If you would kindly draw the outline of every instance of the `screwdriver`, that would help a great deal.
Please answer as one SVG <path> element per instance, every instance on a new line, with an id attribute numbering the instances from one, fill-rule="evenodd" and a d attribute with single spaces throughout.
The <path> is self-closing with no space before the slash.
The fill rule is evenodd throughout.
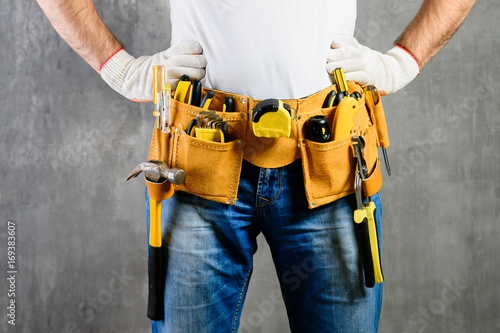
<path id="1" fill-rule="evenodd" d="M 156 118 L 157 125 L 157 129 L 161 129 L 161 124 L 160 120 L 162 108 L 162 99 L 161 95 L 163 83 L 162 79 L 163 71 L 163 66 L 159 65 L 153 67 L 153 101 L 155 105 L 154 115 Z"/>
<path id="2" fill-rule="evenodd" d="M 335 97 L 335 99 L 333 103 L 333 106 L 338 106 L 338 105 L 342 99 L 349 96 L 348 87 L 348 86 L 343 68 L 338 68 L 334 70 L 334 75 L 337 87 L 337 93 Z"/>
<path id="3" fill-rule="evenodd" d="M 170 124 L 170 116 L 171 94 L 171 88 L 170 84 L 164 84 L 162 92 L 162 132 L 165 133 L 169 133 L 170 131 L 169 122 Z"/>
<path id="4" fill-rule="evenodd" d="M 364 88 L 366 98 L 366 101 L 373 110 L 380 101 L 380 94 L 374 85 L 370 85 Z M 386 148 L 382 147 L 383 156 L 386 167 L 387 172 L 390 177 L 392 173 L 388 155 L 387 150 Z M 381 117 L 380 121 L 384 123 L 386 122 L 384 113 L 382 112 L 378 114 L 380 118 Z"/>

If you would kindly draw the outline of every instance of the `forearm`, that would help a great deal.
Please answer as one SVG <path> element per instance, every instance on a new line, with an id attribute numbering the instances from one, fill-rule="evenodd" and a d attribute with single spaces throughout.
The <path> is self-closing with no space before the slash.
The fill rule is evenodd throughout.
<path id="1" fill-rule="evenodd" d="M 106 61 L 109 57 L 122 47 L 121 44 L 105 25 L 100 18 L 96 10 L 92 0 L 36 0 L 55 29 L 60 35 L 72 48 L 79 55 L 93 68 L 99 72 L 101 64 Z"/>
<path id="2" fill-rule="evenodd" d="M 400 37 L 395 41 L 413 54 L 422 68 L 442 49 L 464 21 L 474 4 L 476 0 L 424 0 L 419 12 Z"/>

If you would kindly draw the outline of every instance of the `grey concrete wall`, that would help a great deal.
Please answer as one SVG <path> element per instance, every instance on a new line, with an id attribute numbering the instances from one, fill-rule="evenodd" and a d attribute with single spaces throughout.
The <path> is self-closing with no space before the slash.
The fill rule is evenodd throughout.
<path id="1" fill-rule="evenodd" d="M 125 183 L 123 179 L 134 166 L 146 156 L 152 123 L 151 106 L 129 102 L 112 91 L 56 34 L 34 1 L 0 0 L 0 78 L 0 332 L 147 332 L 150 324 L 146 317 L 146 239 L 142 181 Z M 500 10 L 496 0 L 479 1 L 458 34 L 410 86 L 395 95 L 384 98 L 392 144 L 389 151 L 394 171 L 393 178 L 386 177 L 381 195 L 384 206 L 383 237 L 383 257 L 386 280 L 380 332 L 500 332 L 498 245 L 500 222 L 500 143 L 499 52 Z M 133 54 L 154 53 L 168 47 L 170 38 L 168 7 L 165 1 L 125 1 L 101 0 L 96 2 L 103 19 Z M 379 50 L 386 50 L 418 9 L 418 0 L 376 1 L 360 0 L 357 36 L 362 43 Z M 270 255 L 263 239 L 259 238 L 260 249 L 255 258 L 256 264 L 242 318 L 251 329 L 241 328 L 240 332 L 288 332 L 286 314 L 282 304 L 276 304 L 270 315 L 259 307 L 278 286 Z M 7 221 L 16 223 L 16 327 L 7 324 Z"/>

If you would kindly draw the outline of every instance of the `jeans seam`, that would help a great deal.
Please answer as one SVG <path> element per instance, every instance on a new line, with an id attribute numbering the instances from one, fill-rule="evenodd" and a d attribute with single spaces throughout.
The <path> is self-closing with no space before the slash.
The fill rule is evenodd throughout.
<path id="1" fill-rule="evenodd" d="M 237 320 L 241 307 L 242 300 L 244 291 L 248 283 L 252 270 L 253 264 L 251 264 L 249 269 L 245 277 L 242 288 L 241 289 L 238 296 L 238 301 L 236 305 L 235 313 L 233 318 L 232 333 L 235 333 L 238 328 L 236 325 L 238 320 Z"/>
<path id="2" fill-rule="evenodd" d="M 276 201 L 279 197 L 281 193 L 281 184 L 282 172 L 282 168 L 280 168 L 279 171 L 278 190 L 278 192 L 274 198 L 273 198 L 269 201 L 263 204 L 258 204 L 257 203 L 256 208 L 262 207 L 266 205 L 270 204 Z M 258 197 L 262 199 L 267 200 L 261 196 L 259 194 Z"/>

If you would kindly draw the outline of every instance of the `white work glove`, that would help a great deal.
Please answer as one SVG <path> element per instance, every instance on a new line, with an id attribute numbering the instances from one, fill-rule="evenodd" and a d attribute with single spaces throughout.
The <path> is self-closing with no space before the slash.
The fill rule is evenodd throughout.
<path id="1" fill-rule="evenodd" d="M 176 87 L 180 77 L 184 74 L 188 75 L 192 79 L 202 79 L 205 75 L 205 69 L 207 62 L 200 44 L 194 41 L 185 41 L 173 46 L 165 51 L 156 54 L 152 56 L 142 56 L 137 59 L 130 55 L 123 49 L 119 51 L 109 58 L 101 67 L 101 77 L 109 86 L 122 95 L 131 100 L 137 102 L 149 102 L 153 100 L 153 66 L 158 65 L 164 65 L 166 68 L 166 83 L 171 85 L 172 90 Z"/>
<path id="2" fill-rule="evenodd" d="M 344 69 L 345 75 L 347 80 L 353 80 L 364 86 L 369 85 L 374 85 L 382 95 L 393 93 L 402 88 L 412 81 L 420 72 L 420 67 L 413 55 L 409 51 L 397 45 L 385 54 L 370 49 L 370 48 L 360 45 L 357 40 L 353 37 L 345 35 L 337 35 L 334 39 L 331 45 L 332 49 L 329 52 L 327 60 L 327 70 L 331 75 L 335 69 L 341 67 Z"/>

